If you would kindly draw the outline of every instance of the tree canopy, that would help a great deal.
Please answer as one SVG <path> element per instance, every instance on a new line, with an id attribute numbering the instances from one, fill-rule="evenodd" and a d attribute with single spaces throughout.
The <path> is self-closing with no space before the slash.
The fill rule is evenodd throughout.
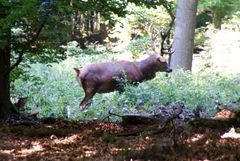
<path id="1" fill-rule="evenodd" d="M 130 3 L 135 3 L 139 5 L 144 5 L 149 7 L 153 7 L 157 5 L 163 5 L 170 10 L 172 3 L 166 3 L 169 1 L 122 1 L 118 0 L 114 1 L 110 0 L 86 0 L 81 1 L 65 0 L 48 0 L 44 1 L 40 0 L 0 0 L 0 38 L 1 36 L 0 45 L 1 60 L 0 63 L 1 68 L 0 86 L 2 90 L 0 93 L 0 111 L 9 111 L 10 107 L 10 88 L 9 76 L 10 72 L 22 62 L 23 58 L 30 60 L 37 60 L 38 62 L 42 60 L 46 62 L 51 62 L 55 60 L 67 58 L 60 46 L 71 40 L 73 35 L 75 35 L 74 30 L 78 24 L 85 22 L 86 23 L 87 32 L 89 27 L 93 30 L 93 15 L 99 13 L 101 14 L 101 21 L 105 21 L 107 20 L 110 25 L 113 25 L 115 21 L 114 17 L 116 15 L 121 17 L 127 14 L 126 6 Z M 83 18 L 73 18 L 80 15 L 83 15 Z M 87 19 L 87 21 L 82 21 L 82 19 Z M 80 38 L 82 33 L 79 34 Z"/>
<path id="2" fill-rule="evenodd" d="M 213 23 L 215 27 L 216 28 L 220 29 L 223 19 L 229 17 L 234 13 L 238 11 L 240 11 L 239 9 L 240 7 L 240 1 L 232 0 L 200 0 L 199 5 L 199 9 L 203 11 L 210 11 L 212 14 L 213 19 Z"/>

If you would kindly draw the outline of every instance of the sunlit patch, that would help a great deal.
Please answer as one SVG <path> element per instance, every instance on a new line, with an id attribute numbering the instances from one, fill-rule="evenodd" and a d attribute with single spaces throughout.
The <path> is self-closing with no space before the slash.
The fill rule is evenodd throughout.
<path id="1" fill-rule="evenodd" d="M 211 140 L 207 139 L 209 140 L 206 140 L 205 144 L 207 145 L 211 143 Z"/>
<path id="2" fill-rule="evenodd" d="M 145 148 L 144 144 L 136 144 L 132 149 L 136 151 L 140 151 L 145 149 Z"/>
<path id="3" fill-rule="evenodd" d="M 112 154 L 116 154 L 123 151 L 140 151 L 145 149 L 145 145 L 143 144 L 135 144 L 131 147 L 119 148 L 113 147 L 109 149 L 111 149 L 110 152 Z"/>
<path id="4" fill-rule="evenodd" d="M 94 155 L 97 154 L 97 151 L 94 147 L 90 146 L 86 146 L 86 145 L 82 147 L 83 151 L 84 149 L 85 157 L 89 157 Z"/>
<path id="5" fill-rule="evenodd" d="M 9 154 L 9 155 L 13 153 L 14 151 L 14 149 L 10 149 L 12 150 L 0 150 L 0 154 Z"/>
<path id="6" fill-rule="evenodd" d="M 96 150 L 88 150 L 86 151 L 85 152 L 85 156 L 88 157 L 95 155 L 97 152 Z"/>
<path id="7" fill-rule="evenodd" d="M 236 133 L 235 128 L 231 128 L 230 130 L 222 135 L 221 138 L 230 138 L 239 139 L 240 137 L 240 133 Z"/>
<path id="8" fill-rule="evenodd" d="M 95 128 L 95 130 L 101 132 L 99 131 L 105 132 L 110 134 L 122 132 L 123 130 L 118 124 L 114 123 L 100 122 L 102 123 L 97 124 Z"/>
<path id="9" fill-rule="evenodd" d="M 22 156 L 26 156 L 35 152 L 43 151 L 44 149 L 42 146 L 42 144 L 41 146 L 39 142 L 33 142 L 32 145 L 33 146 L 29 149 L 21 149 L 20 151 L 16 152 Z"/>
<path id="10" fill-rule="evenodd" d="M 195 142 L 203 138 L 205 136 L 202 134 L 196 134 L 191 138 L 189 138 L 191 139 L 187 141 L 191 142 Z"/>
<path id="11" fill-rule="evenodd" d="M 111 147 L 110 153 L 112 154 L 116 154 L 123 151 L 129 151 L 133 149 L 129 147 L 127 148 L 119 148 L 113 147 L 112 149 Z"/>
<path id="12" fill-rule="evenodd" d="M 147 141 L 152 141 L 152 138 L 148 136 L 147 135 L 144 139 Z"/>
<path id="13" fill-rule="evenodd" d="M 55 138 L 53 142 L 56 144 L 67 144 L 76 142 L 78 140 L 83 140 L 81 139 L 83 138 L 78 135 L 75 134 L 69 137 L 65 137 L 67 138 L 61 139 Z"/>
<path id="14" fill-rule="evenodd" d="M 117 148 L 113 147 L 112 149 L 111 147 L 110 153 L 113 154 L 118 154 L 116 153 L 126 150 L 123 148 Z"/>
<path id="15" fill-rule="evenodd" d="M 209 30 L 204 34 L 210 39 L 206 42 L 208 42 L 209 46 L 207 50 L 202 52 L 201 54 L 194 54 L 193 67 L 193 73 L 197 72 L 202 69 L 203 64 L 207 65 L 206 61 L 215 71 L 219 71 L 223 73 L 239 73 L 240 71 L 240 65 L 239 61 L 240 57 L 240 50 L 239 46 L 240 36 L 240 32 L 236 32 L 231 30 L 225 30 L 223 29 L 216 32 L 212 30 Z"/>
<path id="16" fill-rule="evenodd" d="M 221 109 L 220 111 L 215 114 L 214 119 L 224 119 L 235 118 L 236 117 L 236 113 L 231 111 L 227 109 Z"/>

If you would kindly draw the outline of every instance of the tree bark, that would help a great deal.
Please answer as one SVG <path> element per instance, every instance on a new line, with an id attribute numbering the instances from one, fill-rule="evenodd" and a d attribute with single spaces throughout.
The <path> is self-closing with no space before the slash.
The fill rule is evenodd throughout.
<path id="1" fill-rule="evenodd" d="M 178 0 L 177 6 L 176 17 L 175 27 L 174 34 L 174 39 L 173 48 L 176 52 L 171 56 L 171 60 L 170 64 L 172 69 L 178 69 L 182 68 L 186 70 L 191 70 L 192 66 L 192 57 L 194 41 L 194 32 L 196 24 L 196 20 L 197 4 L 198 0 Z"/>
<path id="2" fill-rule="evenodd" d="M 10 30 L 4 33 L 1 33 L 0 38 L 5 41 L 3 42 L 1 42 L 0 55 L 0 119 L 3 119 L 7 117 L 11 114 L 13 107 L 13 106 L 10 100 L 10 86 L 9 73 L 8 71 L 10 67 Z"/>
<path id="3" fill-rule="evenodd" d="M 11 34 L 10 27 L 8 27 L 4 29 L 0 27 L 0 119 L 3 119 L 8 117 L 12 112 L 13 106 L 10 100 L 10 82 L 9 78 L 10 60 L 10 55 L 11 49 L 10 45 L 11 39 Z M 0 19 L 2 19 L 6 18 L 8 9 L 0 4 L 1 13 L 0 15 Z"/>
<path id="4" fill-rule="evenodd" d="M 109 25 L 104 23 L 102 23 L 100 24 L 101 38 L 100 37 L 101 41 L 100 43 L 104 43 L 103 42 L 108 36 Z"/>

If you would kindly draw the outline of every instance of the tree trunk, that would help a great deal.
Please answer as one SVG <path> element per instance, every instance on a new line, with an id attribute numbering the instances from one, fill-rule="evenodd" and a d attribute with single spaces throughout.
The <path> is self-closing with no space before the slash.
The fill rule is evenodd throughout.
<path id="1" fill-rule="evenodd" d="M 222 22 L 222 18 L 219 14 L 218 16 L 218 13 L 213 13 L 213 21 L 214 27 L 215 29 L 219 29 L 220 31 Z"/>
<path id="2" fill-rule="evenodd" d="M 92 10 L 90 13 L 89 24 L 90 22 L 90 30 L 92 34 L 94 31 L 94 13 Z"/>
<path id="3" fill-rule="evenodd" d="M 10 67 L 9 65 L 10 55 L 6 49 L 0 49 L 0 84 L 0 119 L 6 118 L 7 116 L 11 114 L 13 106 L 10 100 L 10 87 L 9 74 L 6 74 L 5 76 L 4 72 Z"/>
<path id="4" fill-rule="evenodd" d="M 106 23 L 101 23 L 100 25 L 101 37 L 101 41 L 103 41 L 99 43 L 103 43 L 103 42 L 108 36 L 109 25 L 105 24 Z"/>
<path id="5" fill-rule="evenodd" d="M 191 70 L 192 64 L 192 57 L 194 41 L 194 32 L 196 24 L 197 1 L 198 0 L 178 0 L 177 6 L 176 17 L 175 27 L 174 36 L 174 42 L 173 47 L 175 51 L 175 53 L 171 55 L 171 60 L 170 64 L 172 69 L 178 69 L 182 68 L 186 70 Z"/>
<path id="6" fill-rule="evenodd" d="M 13 106 L 10 100 L 10 88 L 9 73 L 8 71 L 10 67 L 10 39 L 11 35 L 10 32 L 10 28 L 6 29 L 4 29 L 0 27 L 0 119 L 3 119 L 7 117 L 11 114 L 13 107 Z M 7 16 L 5 12 L 7 9 L 0 5 L 0 8 L 2 11 L 0 15 L 0 19 L 4 18 Z"/>

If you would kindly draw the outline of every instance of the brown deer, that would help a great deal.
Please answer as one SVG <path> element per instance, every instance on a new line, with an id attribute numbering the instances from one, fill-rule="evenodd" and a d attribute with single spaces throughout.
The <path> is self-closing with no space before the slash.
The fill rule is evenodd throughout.
<path id="1" fill-rule="evenodd" d="M 73 68 L 76 72 L 76 78 L 79 84 L 83 89 L 85 93 L 85 98 L 81 101 L 80 106 L 81 109 L 85 109 L 89 103 L 89 102 L 96 93 L 106 93 L 111 92 L 118 89 L 118 82 L 115 78 L 121 77 L 125 74 L 127 80 L 132 83 L 140 83 L 144 81 L 149 80 L 154 78 L 157 72 L 171 72 L 172 70 L 166 60 L 162 55 L 163 51 L 161 48 L 161 54 L 155 54 L 157 53 L 151 50 L 151 53 L 147 53 L 150 55 L 146 59 L 139 61 L 132 62 L 128 61 L 122 61 L 110 62 L 95 64 L 91 64 L 85 67 L 80 70 L 79 68 Z"/>

